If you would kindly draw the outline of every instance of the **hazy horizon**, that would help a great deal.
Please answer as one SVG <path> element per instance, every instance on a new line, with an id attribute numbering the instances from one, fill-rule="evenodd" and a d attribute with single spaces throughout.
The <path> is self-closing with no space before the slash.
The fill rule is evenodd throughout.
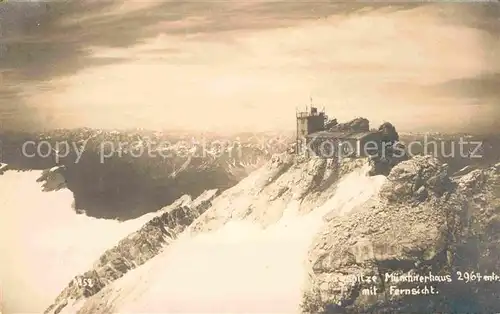
<path id="1" fill-rule="evenodd" d="M 2 82 L 0 89 L 0 122 L 3 129 L 40 130 L 50 128 L 131 128 L 230 131 L 292 130 L 295 126 L 295 108 L 308 106 L 311 96 L 314 103 L 342 122 L 359 116 L 368 118 L 373 128 L 385 121 L 393 122 L 399 131 L 500 132 L 500 58 L 496 55 L 500 50 L 500 5 L 493 3 L 447 3 L 418 5 L 348 4 L 317 2 L 222 2 L 218 1 L 190 2 L 92 1 L 76 2 L 9 2 L 0 4 L 0 71 Z"/>

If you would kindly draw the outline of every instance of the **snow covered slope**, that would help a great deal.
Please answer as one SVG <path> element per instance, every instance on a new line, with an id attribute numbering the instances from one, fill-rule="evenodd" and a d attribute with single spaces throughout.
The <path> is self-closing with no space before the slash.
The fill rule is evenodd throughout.
<path id="1" fill-rule="evenodd" d="M 43 176 L 44 171 L 6 171 L 0 178 L 0 228 L 2 235 L 0 239 L 0 279 L 5 313 L 40 313 L 50 304 L 65 285 L 78 273 L 87 270 L 103 251 L 117 243 L 120 239 L 141 226 L 154 216 L 149 214 L 134 220 L 121 223 L 117 221 L 91 218 L 77 213 L 72 209 L 73 193 L 66 189 L 48 193 L 42 191 L 44 183 L 36 181 Z"/>
<path id="2" fill-rule="evenodd" d="M 379 191 L 386 178 L 382 176 L 366 176 L 370 168 L 366 160 L 344 160 L 340 166 L 331 160 L 303 158 L 285 154 L 274 157 L 272 161 L 214 199 L 210 207 L 175 241 L 168 246 L 158 255 L 141 266 L 131 270 L 119 279 L 112 281 L 92 296 L 84 297 L 70 296 L 65 299 L 59 298 L 57 307 L 52 307 L 50 312 L 71 313 L 130 313 L 134 312 L 163 313 L 225 313 L 298 312 L 306 276 L 306 262 L 308 249 L 314 236 L 324 223 L 323 215 L 346 215 Z"/>

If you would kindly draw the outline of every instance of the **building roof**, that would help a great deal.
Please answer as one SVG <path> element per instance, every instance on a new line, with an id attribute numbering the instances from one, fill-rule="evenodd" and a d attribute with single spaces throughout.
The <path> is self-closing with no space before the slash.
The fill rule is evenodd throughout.
<path id="1" fill-rule="evenodd" d="M 318 132 L 312 133 L 307 135 L 308 138 L 326 138 L 347 139 L 361 139 L 368 135 L 378 133 L 375 131 L 366 131 L 362 132 L 356 131 L 320 131 Z"/>

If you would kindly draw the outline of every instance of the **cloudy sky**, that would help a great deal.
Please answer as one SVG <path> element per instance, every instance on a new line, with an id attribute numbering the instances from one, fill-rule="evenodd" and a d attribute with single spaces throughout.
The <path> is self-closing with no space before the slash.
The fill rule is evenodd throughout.
<path id="1" fill-rule="evenodd" d="M 116 128 L 140 127 L 165 129 L 234 130 L 294 129 L 295 108 L 307 106 L 310 98 L 340 120 L 363 116 L 371 120 L 373 127 L 384 121 L 391 121 L 402 131 L 500 131 L 500 28 L 500 5 L 492 3 L 374 4 L 349 4 L 315 1 L 185 1 L 181 2 L 134 0 L 122 1 L 83 0 L 60 2 L 9 2 L 0 4 L 0 122 L 3 128 L 99 127 Z"/>

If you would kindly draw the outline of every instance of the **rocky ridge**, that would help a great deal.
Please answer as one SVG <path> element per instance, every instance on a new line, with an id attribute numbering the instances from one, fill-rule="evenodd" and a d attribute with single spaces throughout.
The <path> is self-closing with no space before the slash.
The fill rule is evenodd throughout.
<path id="1" fill-rule="evenodd" d="M 188 230 L 192 234 L 212 231 L 222 227 L 229 221 L 242 219 L 256 223 L 264 228 L 271 225 L 281 219 L 289 205 L 294 202 L 299 203 L 299 213 L 306 214 L 314 209 L 327 203 L 337 191 L 337 183 L 342 176 L 356 171 L 363 173 L 370 168 L 368 158 L 353 159 L 345 158 L 340 163 L 322 158 L 309 158 L 285 153 L 274 156 L 270 162 L 254 172 L 235 186 L 224 191 L 210 202 L 209 208 L 194 221 L 189 219 L 192 223 Z M 70 285 L 60 296 L 55 304 L 46 313 L 56 313 L 57 306 L 64 306 L 73 302 L 77 298 L 82 301 L 78 306 L 71 308 L 79 313 L 112 313 L 118 311 L 119 304 L 112 300 L 121 299 L 122 288 L 109 284 L 95 294 L 77 295 Z M 367 176 L 360 174 L 368 181 L 373 179 Z M 345 201 L 350 201 L 348 196 Z M 134 244 L 140 246 L 140 242 Z M 343 208 L 342 203 L 339 208 Z"/>
<path id="2" fill-rule="evenodd" d="M 310 279 L 302 307 L 304 313 L 376 313 L 399 312 L 485 312 L 498 311 L 500 307 L 496 297 L 500 291 L 492 283 L 464 284 L 453 277 L 451 284 L 446 276 L 471 271 L 491 272 L 497 269 L 500 255 L 497 232 L 500 207 L 500 164 L 484 169 L 468 167 L 454 173 L 449 173 L 449 167 L 431 156 L 417 156 L 404 160 L 394 160 L 389 164 L 388 175 L 380 189 L 371 198 L 359 200 L 357 207 L 347 209 L 331 211 L 324 216 L 325 224 L 312 243 L 309 255 Z M 274 155 L 270 162 L 250 175 L 235 186 L 226 190 L 211 200 L 201 215 L 196 214 L 182 223 L 179 232 L 189 224 L 193 233 L 211 231 L 234 219 L 250 220 L 266 226 L 280 220 L 289 204 L 295 201 L 299 202 L 299 212 L 306 213 L 327 204 L 338 189 L 338 178 L 364 167 L 373 175 L 377 173 L 377 161 L 364 158 L 354 159 L 346 158 L 340 161 L 318 158 L 307 158 L 290 154 Z M 91 293 L 84 293 L 70 285 L 47 312 L 54 313 L 76 299 L 83 301 L 80 313 L 111 313 L 115 308 L 113 301 L 120 290 L 110 284 L 116 276 L 101 267 L 108 284 Z M 415 283 L 398 282 L 394 279 L 386 278 L 386 274 L 396 276 L 434 275 L 441 280 L 427 283 L 440 293 L 433 295 L 407 295 L 390 293 L 396 289 L 412 289 Z M 376 277 L 375 283 L 352 281 L 353 276 Z M 155 237 L 154 229 L 143 231 L 152 235 L 152 242 L 161 242 L 162 237 Z M 362 290 L 377 287 L 378 293 L 373 295 L 365 294 Z M 127 251 L 116 251 L 115 260 L 120 262 Z M 141 240 L 132 245 L 141 247 Z M 360 181 L 361 185 L 369 182 Z"/>
<path id="3" fill-rule="evenodd" d="M 115 280 L 123 276 L 129 271 L 140 266 L 161 252 L 163 248 L 176 239 L 178 235 L 208 208 L 217 194 L 217 190 L 209 190 L 193 200 L 187 194 L 172 204 L 162 209 L 157 216 L 145 224 L 142 228 L 123 239 L 114 247 L 103 253 L 92 269 L 74 278 L 56 299 L 54 303 L 48 307 L 45 313 L 52 313 L 57 314 L 72 302 L 77 302 L 94 295 Z"/>
<path id="4" fill-rule="evenodd" d="M 0 175 L 2 175 L 6 170 L 7 172 L 8 166 L 9 165 L 5 163 L 1 163 L 0 161 Z"/>

